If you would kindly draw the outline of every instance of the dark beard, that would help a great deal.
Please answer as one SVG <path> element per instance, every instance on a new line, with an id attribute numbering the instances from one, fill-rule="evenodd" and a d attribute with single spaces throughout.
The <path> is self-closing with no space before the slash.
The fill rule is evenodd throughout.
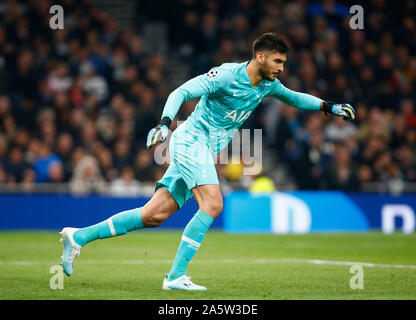
<path id="1" fill-rule="evenodd" d="M 274 81 L 275 79 L 274 75 L 273 78 L 271 78 L 268 76 L 264 70 L 260 69 L 260 74 L 263 80 Z"/>

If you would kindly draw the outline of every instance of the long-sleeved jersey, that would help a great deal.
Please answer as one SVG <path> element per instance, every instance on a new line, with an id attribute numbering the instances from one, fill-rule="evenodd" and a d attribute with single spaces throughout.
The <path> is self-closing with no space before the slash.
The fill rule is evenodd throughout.
<path id="1" fill-rule="evenodd" d="M 190 129 L 194 129 L 207 137 L 212 151 L 216 155 L 230 142 L 233 136 L 258 105 L 265 97 L 272 96 L 291 106 L 306 110 L 319 110 L 322 100 L 309 94 L 296 92 L 283 86 L 279 80 L 270 81 L 264 80 L 256 87 L 252 87 L 246 68 L 248 62 L 242 63 L 225 63 L 218 67 L 212 68 L 208 73 L 196 77 L 188 81 L 171 93 L 163 110 L 162 117 L 168 117 L 173 120 L 183 102 L 196 98 L 201 97 L 195 109 L 184 124 Z"/>

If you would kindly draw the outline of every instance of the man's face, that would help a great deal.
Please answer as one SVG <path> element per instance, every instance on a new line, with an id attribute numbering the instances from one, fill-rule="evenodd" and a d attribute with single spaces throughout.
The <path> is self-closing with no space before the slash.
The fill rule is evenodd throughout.
<path id="1" fill-rule="evenodd" d="M 287 58 L 285 53 L 283 54 L 276 51 L 264 51 L 256 53 L 256 59 L 260 65 L 260 71 L 263 79 L 271 81 L 274 81 L 277 76 L 279 72 L 284 70 L 284 64 Z"/>

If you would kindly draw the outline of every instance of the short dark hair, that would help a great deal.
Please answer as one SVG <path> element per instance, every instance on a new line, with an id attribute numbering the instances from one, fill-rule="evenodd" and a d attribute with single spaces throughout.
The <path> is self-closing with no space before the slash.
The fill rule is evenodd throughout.
<path id="1" fill-rule="evenodd" d="M 286 42 L 281 38 L 274 33 L 266 33 L 264 34 L 254 41 L 253 46 L 253 57 L 255 56 L 257 52 L 265 50 L 272 51 L 276 51 L 283 54 L 288 52 L 289 48 Z"/>

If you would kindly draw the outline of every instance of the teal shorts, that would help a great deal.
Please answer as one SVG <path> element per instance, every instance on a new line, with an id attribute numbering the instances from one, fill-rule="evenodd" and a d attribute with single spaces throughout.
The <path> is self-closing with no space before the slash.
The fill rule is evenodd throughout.
<path id="1" fill-rule="evenodd" d="M 170 140 L 169 145 L 170 164 L 164 175 L 156 184 L 155 192 L 160 186 L 170 192 L 180 208 L 193 196 L 191 189 L 198 185 L 219 184 L 218 178 L 215 166 L 215 156 L 209 147 L 207 138 L 195 129 L 187 128 L 187 123 L 185 122 L 176 129 L 173 133 Z"/>

